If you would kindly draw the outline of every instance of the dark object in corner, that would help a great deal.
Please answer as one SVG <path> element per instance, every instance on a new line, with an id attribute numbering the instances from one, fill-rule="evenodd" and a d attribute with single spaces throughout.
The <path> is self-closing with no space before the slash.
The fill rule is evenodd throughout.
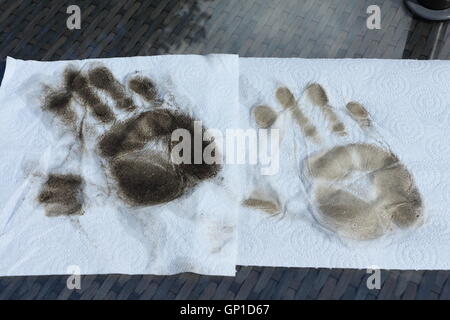
<path id="1" fill-rule="evenodd" d="M 418 0 L 419 3 L 423 6 L 430 9 L 435 10 L 440 10 L 449 9 L 450 7 L 450 0 Z"/>
<path id="2" fill-rule="evenodd" d="M 405 0 L 406 5 L 413 13 L 419 17 L 427 20 L 438 21 L 450 20 L 450 0 Z"/>

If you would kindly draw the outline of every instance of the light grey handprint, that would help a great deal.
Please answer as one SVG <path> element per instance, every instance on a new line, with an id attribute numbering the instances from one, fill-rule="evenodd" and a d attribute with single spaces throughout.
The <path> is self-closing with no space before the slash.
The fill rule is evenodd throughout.
<path id="1" fill-rule="evenodd" d="M 342 111 L 342 116 L 348 116 L 359 128 L 367 139 L 353 143 L 348 142 L 346 128 L 339 115 L 339 111 L 331 106 L 327 94 L 321 85 L 313 83 L 304 90 L 300 99 L 296 99 L 293 93 L 286 87 L 277 88 L 275 95 L 284 112 L 288 112 L 296 123 L 307 142 L 305 146 L 307 155 L 300 163 L 301 171 L 300 178 L 304 184 L 312 213 L 320 224 L 344 237 L 360 240 L 375 239 L 396 228 L 404 229 L 415 225 L 421 220 L 423 212 L 422 200 L 411 173 L 385 143 L 371 137 L 376 132 L 369 114 L 362 104 L 350 101 Z M 306 105 L 304 100 L 308 100 L 312 112 L 319 112 L 328 125 L 324 128 L 328 134 L 336 137 L 334 146 L 320 148 L 324 141 L 326 134 L 322 136 L 305 111 Z M 264 105 L 252 108 L 255 121 L 260 128 L 268 128 L 276 121 L 278 114 L 273 108 Z M 270 212 L 264 208 L 275 208 L 275 204 L 256 204 L 249 198 L 244 204 Z"/>

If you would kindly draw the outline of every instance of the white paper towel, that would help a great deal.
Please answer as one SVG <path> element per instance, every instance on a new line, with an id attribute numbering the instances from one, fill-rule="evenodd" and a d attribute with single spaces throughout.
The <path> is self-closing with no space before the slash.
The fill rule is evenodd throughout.
<path id="1" fill-rule="evenodd" d="M 331 106 L 342 111 L 348 102 L 355 101 L 362 103 L 371 115 L 383 140 L 400 159 L 412 174 L 424 202 L 424 223 L 417 228 L 393 233 L 381 239 L 356 243 L 343 240 L 332 233 L 323 230 L 312 217 L 308 199 L 301 191 L 304 186 L 297 175 L 301 169 L 300 160 L 319 148 L 306 142 L 295 125 L 287 112 L 280 113 L 274 127 L 281 129 L 280 172 L 273 176 L 254 178 L 257 173 L 253 168 L 248 168 L 252 174 L 246 187 L 247 193 L 257 186 L 267 182 L 276 193 L 283 208 L 283 214 L 272 216 L 257 210 L 244 209 L 240 212 L 238 265 L 305 267 L 366 268 L 374 265 L 385 269 L 448 269 L 450 264 L 450 174 L 448 169 L 450 149 L 450 61 L 370 60 L 357 60 L 351 59 L 337 60 L 254 58 L 240 58 L 240 102 L 248 119 L 248 127 L 254 127 L 250 110 L 254 105 L 265 104 L 279 112 L 283 110 L 275 97 L 276 89 L 281 86 L 288 87 L 298 100 L 309 83 L 319 83 L 326 89 Z M 307 113 L 311 110 L 305 107 L 306 112 L 321 133 L 323 140 L 329 140 L 322 146 L 325 150 L 341 142 L 330 134 L 326 135 L 326 122 L 319 116 Z M 341 117 L 350 133 L 344 142 L 372 142 L 368 137 L 356 134 L 358 127 L 344 112 Z"/>
<path id="2" fill-rule="evenodd" d="M 114 193 L 108 192 L 105 182 L 107 178 L 93 150 L 96 136 L 105 131 L 90 114 L 86 116 L 87 140 L 84 147 L 74 144 L 74 136 L 56 119 L 41 109 L 39 98 L 43 85 L 58 87 L 64 70 L 69 64 L 84 71 L 91 64 L 101 64 L 109 68 L 120 82 L 125 83 L 128 76 L 135 71 L 152 79 L 168 101 L 201 120 L 206 127 L 222 130 L 232 126 L 238 114 L 238 57 L 233 55 L 185 56 L 167 56 L 141 57 L 48 62 L 25 61 L 8 58 L 0 92 L 0 120 L 1 174 L 0 197 L 2 209 L 0 213 L 0 276 L 60 274 L 74 272 L 67 267 L 75 265 L 82 274 L 120 273 L 133 274 L 172 274 L 182 272 L 192 272 L 215 275 L 234 275 L 237 251 L 236 226 L 238 207 L 230 191 L 237 192 L 239 168 L 224 167 L 216 178 L 201 182 L 189 194 L 167 204 L 140 208 L 132 208 L 123 204 Z M 35 198 L 46 177 L 52 170 L 80 174 L 85 181 L 85 213 L 80 216 L 47 217 Z M 145 108 L 143 100 L 135 99 L 140 111 Z M 119 114 L 119 120 L 127 116 Z"/>
<path id="3" fill-rule="evenodd" d="M 250 109 L 257 104 L 266 104 L 280 112 L 275 127 L 281 131 L 280 172 L 273 176 L 262 176 L 259 166 L 247 166 L 246 180 L 239 166 L 226 166 L 220 176 L 224 182 L 203 182 L 187 198 L 149 209 L 130 209 L 119 204 L 116 196 L 105 197 L 100 183 L 91 183 L 105 178 L 94 156 L 87 152 L 78 160 L 77 151 L 67 154 L 67 146 L 73 144 L 73 137 L 40 109 L 37 97 L 43 83 L 54 86 L 58 84 L 62 72 L 69 62 L 62 61 L 47 63 L 9 59 L 0 91 L 0 144 L 2 148 L 0 198 L 2 205 L 0 216 L 0 275 L 65 274 L 69 266 L 77 265 L 82 273 L 170 274 L 186 271 L 208 274 L 233 275 L 236 263 L 242 265 L 312 267 L 366 268 L 374 265 L 385 269 L 449 269 L 450 221 L 447 208 L 450 202 L 450 179 L 447 172 L 450 145 L 446 140 L 450 132 L 450 61 L 272 59 L 242 58 L 239 63 L 241 77 L 238 81 L 237 56 L 213 55 L 205 57 L 193 56 L 141 57 L 71 61 L 70 64 L 83 68 L 86 64 L 100 62 L 110 68 L 118 80 L 125 81 L 130 72 L 139 71 L 152 78 L 167 92 L 172 92 L 177 102 L 202 120 L 207 127 L 223 130 L 229 128 L 255 128 Z M 319 226 L 309 211 L 308 201 L 300 191 L 304 186 L 298 177 L 299 161 L 317 148 L 304 140 L 298 130 L 292 130 L 292 119 L 279 105 L 275 97 L 276 87 L 287 86 L 298 99 L 308 83 L 318 82 L 327 90 L 331 106 L 341 110 L 348 101 L 359 101 L 367 108 L 383 139 L 412 173 L 422 196 L 425 208 L 423 225 L 415 229 L 398 232 L 381 239 L 359 243 L 345 241 Z M 43 208 L 36 205 L 35 198 L 44 175 L 63 162 L 67 170 L 78 170 L 87 181 L 88 208 L 82 217 L 45 217 Z M 244 199 L 257 186 L 276 192 L 284 213 L 275 216 L 237 206 L 239 198 Z M 342 117 L 350 133 L 344 142 L 339 142 L 330 136 L 323 148 L 354 141 L 371 142 L 364 136 L 358 136 L 354 121 Z M 309 115 L 323 133 L 327 123 L 320 118 Z M 236 214 L 239 209 L 239 245 L 237 261 Z M 238 83 L 240 87 L 240 109 L 238 105 Z M 95 144 L 93 140 L 86 143 L 91 147 Z"/>

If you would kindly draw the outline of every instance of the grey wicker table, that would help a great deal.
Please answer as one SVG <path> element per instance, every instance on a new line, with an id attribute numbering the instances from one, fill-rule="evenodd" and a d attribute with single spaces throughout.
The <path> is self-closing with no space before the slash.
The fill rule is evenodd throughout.
<path id="1" fill-rule="evenodd" d="M 415 20 L 399 0 L 239 0 L 143 1 L 91 1 L 0 0 L 0 61 L 8 55 L 24 59 L 48 60 L 161 54 L 166 53 L 237 53 L 243 56 L 339 58 L 387 58 L 450 59 L 450 42 L 446 24 Z M 0 299 L 256 299 L 449 299 L 450 295 L 450 271 L 383 271 L 381 290 L 369 290 L 366 285 L 368 274 L 364 270 L 316 269 L 252 267 L 239 267 L 236 277 L 212 277 L 189 274 L 166 276 L 91 275 L 82 277 L 82 290 L 67 290 L 66 277 L 54 276 L 0 278 Z M 82 15 L 81 30 L 68 30 L 66 26 L 67 7 L 75 2 L 80 6 Z M 370 30 L 366 27 L 367 7 L 374 4 L 381 7 L 381 30 Z"/>

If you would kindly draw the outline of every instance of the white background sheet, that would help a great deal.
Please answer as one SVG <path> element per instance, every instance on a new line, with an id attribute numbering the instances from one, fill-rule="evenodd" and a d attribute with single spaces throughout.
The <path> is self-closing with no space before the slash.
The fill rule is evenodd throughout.
<path id="1" fill-rule="evenodd" d="M 37 205 L 36 196 L 50 162 L 58 153 L 58 144 L 63 144 L 57 124 L 44 119 L 49 116 L 39 109 L 38 93 L 43 83 L 54 86 L 60 82 L 63 69 L 69 63 L 64 61 L 50 62 L 22 61 L 8 58 L 0 93 L 0 174 L 2 181 L 0 185 L 0 275 L 26 275 L 65 274 L 69 265 L 77 265 L 82 274 L 115 273 L 138 274 L 171 274 L 185 271 L 217 275 L 234 275 L 236 260 L 236 231 L 237 209 L 228 190 L 240 185 L 235 179 L 240 177 L 225 167 L 217 179 L 200 184 L 191 195 L 164 205 L 149 207 L 137 210 L 118 205 L 115 196 L 107 197 L 88 183 L 85 191 L 87 196 L 87 209 L 82 217 L 46 217 L 43 208 Z M 170 89 L 181 108 L 186 107 L 202 120 L 204 125 L 211 128 L 222 129 L 229 127 L 238 113 L 238 57 L 233 55 L 185 56 L 168 56 L 142 57 L 70 61 L 70 64 L 83 68 L 90 62 L 100 62 L 107 66 L 122 83 L 130 73 L 137 71 Z M 86 181 L 94 180 L 100 169 L 92 165 L 88 156 L 82 164 L 82 173 Z M 216 110 L 221 110 L 218 118 Z"/>
<path id="2" fill-rule="evenodd" d="M 264 103 L 271 106 L 278 111 L 282 109 L 275 100 L 275 89 L 281 85 L 290 88 L 297 99 L 309 82 L 319 82 L 327 91 L 332 107 L 343 108 L 348 101 L 358 101 L 366 107 L 387 143 L 411 172 L 422 195 L 425 207 L 425 220 L 423 225 L 415 230 L 396 233 L 381 240 L 356 243 L 343 241 L 318 227 L 305 206 L 306 199 L 295 195 L 300 186 L 295 173 L 298 168 L 298 160 L 306 156 L 306 148 L 294 149 L 292 133 L 288 119 L 282 117 L 274 126 L 281 128 L 283 136 L 280 159 L 284 163 L 278 175 L 270 178 L 283 202 L 289 201 L 285 215 L 273 217 L 255 210 L 241 211 L 239 226 L 239 247 L 238 264 L 266 266 L 358 268 L 366 268 L 373 265 L 388 269 L 448 269 L 450 265 L 450 173 L 448 169 L 450 161 L 450 61 L 336 60 L 250 58 L 240 58 L 240 97 L 242 107 L 248 110 L 243 113 L 249 117 L 252 105 Z M 348 122 L 345 127 L 350 128 L 352 124 Z"/>

